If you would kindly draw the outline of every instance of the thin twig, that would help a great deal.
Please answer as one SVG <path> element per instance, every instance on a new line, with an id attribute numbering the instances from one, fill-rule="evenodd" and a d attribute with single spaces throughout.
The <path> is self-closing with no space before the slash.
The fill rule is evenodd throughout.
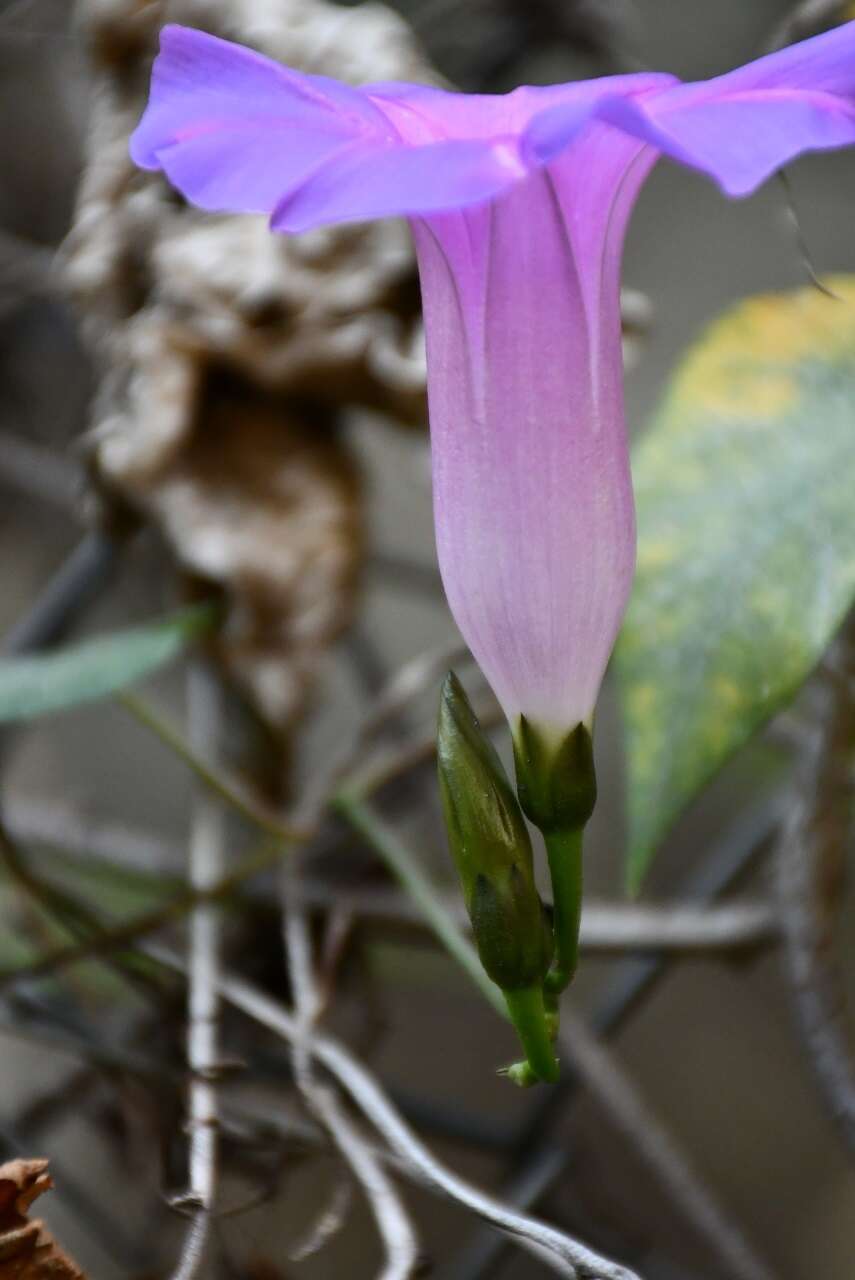
<path id="1" fill-rule="evenodd" d="M 648 905 L 591 903 L 583 907 L 580 942 L 583 949 L 605 952 L 639 951 L 643 950 L 695 952 L 704 951 L 732 951 L 769 944 L 777 938 L 777 922 L 772 907 L 765 902 L 736 901 L 720 906 L 700 907 L 685 903 Z"/>
<path id="2" fill-rule="evenodd" d="M 816 270 L 808 243 L 802 227 L 787 170 L 782 168 L 776 176 L 783 192 L 785 213 L 792 229 L 795 245 L 804 270 L 811 285 L 825 296 L 836 301 L 840 301 L 839 296 L 823 282 Z"/>
<path id="3" fill-rule="evenodd" d="M 122 543 L 100 530 L 93 530 L 84 536 L 46 585 L 31 608 L 3 638 L 1 649 L 5 655 L 14 655 L 43 649 L 57 642 L 109 584 L 117 566 Z"/>
<path id="4" fill-rule="evenodd" d="M 592 903 L 583 910 L 580 944 L 583 950 L 605 954 L 630 952 L 732 953 L 766 946 L 777 938 L 777 916 L 767 904 L 744 902 L 716 908 L 703 909 L 680 905 L 658 907 Z M 261 900 L 261 893 L 245 892 L 247 881 L 281 862 L 282 844 L 268 840 L 252 851 L 212 885 L 201 888 L 180 887 L 165 903 L 95 933 L 87 932 L 80 941 L 49 950 L 30 964 L 0 972 L 0 991 L 55 974 L 84 960 L 108 957 L 119 951 L 131 953 L 133 943 L 174 923 L 201 903 L 229 902 L 232 907 L 252 907 Z M 342 887 L 333 882 L 308 878 L 291 891 L 304 907 L 338 910 L 358 915 L 361 919 L 420 931 L 434 931 L 420 907 L 399 891 L 379 887 L 361 891 Z M 435 901 L 458 931 L 468 936 L 472 930 L 460 897 L 433 890 Z M 395 836 L 398 854 L 404 848 Z"/>
<path id="5" fill-rule="evenodd" d="M 472 661 L 468 649 L 458 643 L 421 653 L 398 668 L 384 684 L 373 701 L 371 710 L 364 720 L 360 730 L 360 739 L 363 743 L 378 733 L 390 720 L 398 717 L 414 699 L 436 685 L 448 669 Z"/>
<path id="6" fill-rule="evenodd" d="M 196 907 L 190 921 L 188 975 L 188 1021 L 187 1054 L 191 1074 L 188 1099 L 189 1159 L 188 1192 L 181 1200 L 194 1214 L 173 1280 L 193 1280 L 203 1264 L 209 1240 L 218 1182 L 219 1108 L 215 1077 L 220 1056 L 218 1027 L 219 1007 L 218 975 L 221 959 L 221 926 L 218 908 L 210 902 Z M 222 876 L 225 847 L 225 817 L 222 806 L 207 788 L 200 788 L 195 798 L 189 853 L 189 879 L 195 889 L 204 890 Z M 188 677 L 188 715 L 191 745 L 196 749 L 216 752 L 221 726 L 220 689 L 214 676 L 198 661 L 191 664 Z"/>
<path id="7" fill-rule="evenodd" d="M 120 1072 L 177 1097 L 186 1083 L 186 1072 L 164 1063 L 161 1059 L 82 1032 L 73 1032 L 37 1021 L 8 1020 L 0 1012 L 0 1034 L 45 1048 L 54 1053 L 73 1056 L 82 1060 L 84 1070 L 101 1069 L 112 1073 Z M 260 1135 L 298 1143 L 313 1148 L 327 1147 L 327 1139 L 319 1128 L 306 1119 L 273 1115 L 247 1103 L 225 1097 L 221 1106 L 221 1130 L 244 1139 L 256 1140 Z M 66 1092 L 57 1094 L 54 1086 L 54 1095 L 59 1106 L 66 1106 Z"/>
<path id="8" fill-rule="evenodd" d="M 502 1195 L 505 1202 L 523 1210 L 532 1210 L 567 1170 L 571 1160 L 571 1151 L 567 1143 L 551 1142 L 540 1147 L 534 1159 L 526 1164 L 503 1188 Z M 472 1233 L 471 1239 L 449 1263 L 440 1271 L 435 1280 L 471 1280 L 475 1277 L 490 1274 L 494 1256 L 493 1244 L 496 1238 L 494 1233 L 483 1227 Z"/>
<path id="9" fill-rule="evenodd" d="M 396 1188 L 375 1153 L 359 1132 L 333 1091 L 315 1079 L 312 1059 L 315 1024 L 321 1008 L 321 1001 L 313 973 L 309 932 L 302 909 L 288 900 L 286 878 L 284 933 L 291 981 L 295 996 L 297 1034 L 292 1043 L 295 1076 L 304 1099 L 330 1136 L 362 1188 L 371 1208 L 385 1251 L 385 1264 L 378 1280 L 410 1280 L 418 1260 L 418 1247 L 414 1231 Z"/>
<path id="10" fill-rule="evenodd" d="M 268 834 L 287 842 L 302 843 L 312 838 L 315 833 L 314 826 L 304 827 L 291 824 L 269 811 L 242 788 L 238 781 L 227 776 L 223 770 L 213 765 L 205 758 L 204 746 L 201 751 L 194 750 L 177 729 L 142 698 L 128 691 L 124 691 L 116 695 L 118 701 L 143 725 L 150 730 L 212 791 L 226 804 L 251 823 Z"/>
<path id="11" fill-rule="evenodd" d="M 47 952 L 30 965 L 0 972 L 0 993 L 9 986 L 18 986 L 22 982 L 56 973 L 72 964 L 96 957 L 106 957 L 118 950 L 129 951 L 131 943 L 176 921 L 195 908 L 205 904 L 211 906 L 234 896 L 246 881 L 277 864 L 281 859 L 286 846 L 281 840 L 266 839 L 230 870 L 207 884 L 190 885 L 179 889 L 163 905 L 152 908 L 116 925 L 87 932 L 79 942 Z M 4 846 L 0 834 L 0 852 Z"/>
<path id="12" fill-rule="evenodd" d="M 22 1018 L 19 1011 L 14 1019 L 9 1017 L 4 1007 L 0 1007 L 0 1036 L 9 1036 L 44 1047 L 54 1055 L 72 1055 L 95 1067 L 111 1072 L 121 1072 L 147 1082 L 170 1088 L 181 1084 L 183 1078 L 180 1072 L 157 1058 L 123 1047 L 112 1040 L 101 1039 L 36 1019 Z"/>
<path id="13" fill-rule="evenodd" d="M 316 1036 L 311 1044 L 314 1055 L 339 1081 L 397 1154 L 411 1165 L 421 1180 L 520 1240 L 526 1247 L 534 1249 L 558 1274 L 601 1277 L 605 1280 L 633 1280 L 633 1272 L 601 1257 L 583 1245 L 551 1227 L 507 1208 L 468 1183 L 435 1159 L 391 1104 L 373 1077 L 340 1043 L 326 1036 Z M 285 1010 L 240 979 L 227 977 L 222 986 L 223 995 L 246 1013 L 280 1035 L 291 1039 L 295 1033 L 294 1021 Z"/>
<path id="14" fill-rule="evenodd" d="M 637 1087 L 610 1051 L 564 1001 L 560 1041 L 563 1057 L 569 1060 L 591 1094 L 605 1109 L 609 1119 L 629 1140 L 632 1148 L 652 1169 L 675 1203 L 680 1205 L 685 1217 L 703 1237 L 726 1266 L 730 1280 L 774 1280 L 772 1272 L 756 1254 L 737 1226 L 731 1221 L 699 1178 L 689 1161 L 645 1101 Z"/>
<path id="15" fill-rule="evenodd" d="M 646 905 L 593 902 L 583 907 L 580 940 L 583 950 L 606 954 L 645 951 L 704 952 L 727 953 L 769 945 L 779 936 L 775 909 L 765 902 L 739 901 L 716 907 L 702 907 L 682 903 Z M 357 915 L 361 921 L 374 921 L 416 929 L 431 929 L 421 909 L 405 894 L 394 888 L 376 887 L 357 889 L 332 881 L 306 875 L 292 891 L 306 907 L 335 909 Z M 452 922 L 467 935 L 470 931 L 469 919 L 459 895 L 434 890 L 437 899 Z"/>
<path id="16" fill-rule="evenodd" d="M 141 830 L 84 818 L 75 809 L 50 802 L 15 803 L 6 808 L 5 824 L 15 840 L 30 845 L 44 845 L 64 857 L 116 871 L 139 873 L 163 888 L 167 876 L 177 892 L 169 901 L 107 931 L 94 945 L 95 951 L 129 942 L 183 915 L 199 902 L 235 898 L 238 905 L 252 905 L 267 889 L 256 889 L 248 882 L 281 860 L 282 844 L 270 838 L 243 855 L 213 886 L 196 891 L 181 880 L 178 863 L 179 847 Z M 715 952 L 762 946 L 774 941 L 777 934 L 777 912 L 763 901 L 735 901 L 719 906 L 704 906 L 680 901 L 651 904 L 610 903 L 591 900 L 583 908 L 580 942 L 583 949 L 605 952 L 656 950 Z M 402 892 L 391 887 L 354 888 L 333 878 L 304 873 L 289 891 L 306 908 L 338 908 L 366 920 L 427 929 L 421 910 Z M 458 894 L 441 895 L 449 913 L 461 929 L 468 930 L 468 917 Z M 37 967 L 21 972 L 26 977 L 71 961 L 58 953 L 41 958 Z"/>
<path id="17" fill-rule="evenodd" d="M 521 1246 L 536 1254 L 559 1275 L 600 1280 L 639 1280 L 635 1272 L 601 1256 L 564 1233 L 524 1214 L 515 1212 L 468 1183 L 436 1159 L 404 1121 L 370 1073 L 339 1042 L 325 1034 L 316 1034 L 311 1041 L 312 1056 L 331 1072 L 417 1180 L 449 1197 L 516 1239 Z M 242 978 L 224 972 L 219 980 L 222 998 L 291 1044 L 298 1034 L 296 1019 L 282 1006 Z M 159 944 L 148 943 L 145 950 L 161 963 L 181 973 L 184 968 L 180 956 Z"/>
<path id="18" fill-rule="evenodd" d="M 346 786 L 365 795 L 374 794 L 411 771 L 433 760 L 436 754 L 436 735 L 435 728 L 421 735 L 378 752 L 365 763 L 359 761 L 360 751 L 354 751 L 355 767 L 353 772 L 342 770 L 341 774 L 347 776 Z M 501 710 L 493 697 L 473 702 L 473 708 L 482 728 L 489 728 L 503 720 Z"/>
<path id="19" fill-rule="evenodd" d="M 343 1176 L 334 1186 L 325 1206 L 317 1211 L 314 1221 L 310 1223 L 303 1236 L 296 1245 L 290 1245 L 288 1253 L 289 1259 L 295 1263 L 300 1263 L 319 1254 L 344 1226 L 348 1218 L 353 1199 L 354 1184 L 351 1178 Z"/>
<path id="20" fill-rule="evenodd" d="M 352 739 L 308 788 L 299 810 L 300 820 L 307 821 L 316 818 L 339 789 L 353 790 L 365 795 L 373 793 L 396 779 L 400 779 L 434 757 L 436 752 L 436 730 L 395 742 L 393 749 L 380 748 L 366 760 L 366 750 L 383 729 L 400 724 L 407 705 L 446 669 L 450 659 L 466 660 L 469 651 L 456 647 L 422 654 L 406 663 L 395 672 L 372 701 L 371 707 Z M 491 697 L 489 704 L 478 712 L 483 725 L 495 721 L 496 701 Z"/>
<path id="21" fill-rule="evenodd" d="M 108 865 L 120 871 L 137 872 L 160 879 L 165 876 L 177 878 L 181 876 L 183 849 L 179 842 L 171 842 L 157 834 L 93 816 L 51 797 L 26 800 L 10 800 L 5 807 L 5 823 L 14 840 L 26 846 L 44 846 L 78 862 Z"/>
<path id="22" fill-rule="evenodd" d="M 60 949 L 63 956 L 70 955 L 73 960 L 83 959 L 97 951 L 107 932 L 98 912 L 71 893 L 50 883 L 35 872 L 19 847 L 11 838 L 0 818 L 0 863 L 10 875 L 14 882 L 33 902 L 38 904 L 58 925 L 79 941 Z M 122 978 L 131 983 L 149 998 L 153 993 L 153 979 L 147 963 L 140 965 L 139 958 L 131 954 L 114 956 L 110 947 L 105 947 L 107 962 Z M 0 975 L 0 992 L 5 986 L 18 984 L 43 970 L 44 958 L 32 964 Z"/>
<path id="23" fill-rule="evenodd" d="M 189 1280 L 198 1275 L 205 1259 L 210 1236 L 211 1217 L 209 1212 L 200 1205 L 194 1207 L 194 1214 L 189 1228 L 185 1237 L 180 1260 L 176 1269 L 173 1273 L 172 1280 Z"/>
<path id="24" fill-rule="evenodd" d="M 846 1028 L 844 986 L 835 956 L 835 928 L 840 907 L 851 816 L 852 794 L 851 764 L 855 746 L 855 706 L 839 685 L 828 680 L 814 692 L 821 702 L 818 731 L 804 752 L 797 777 L 795 802 L 783 830 L 778 850 L 776 883 L 788 976 L 798 1029 L 815 1078 L 832 1117 L 849 1150 L 855 1153 L 855 1052 Z M 855 665 L 855 637 L 852 632 L 844 635 L 836 648 L 850 666 Z"/>

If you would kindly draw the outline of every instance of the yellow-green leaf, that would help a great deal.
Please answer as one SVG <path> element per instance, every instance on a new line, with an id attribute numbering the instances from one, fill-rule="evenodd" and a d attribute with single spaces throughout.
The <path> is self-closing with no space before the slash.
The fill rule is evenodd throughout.
<path id="1" fill-rule="evenodd" d="M 836 297 L 827 297 L 814 288 L 750 299 L 717 320 L 685 359 L 633 460 L 639 523 L 638 576 L 616 657 L 626 725 L 629 824 L 628 881 L 637 888 L 659 840 L 685 805 L 739 747 L 793 695 L 816 664 L 855 598 L 855 277 L 837 277 L 828 282 Z"/>

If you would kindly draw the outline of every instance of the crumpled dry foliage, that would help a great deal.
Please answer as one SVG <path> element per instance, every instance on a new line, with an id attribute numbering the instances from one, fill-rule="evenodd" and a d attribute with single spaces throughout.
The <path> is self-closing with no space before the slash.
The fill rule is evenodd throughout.
<path id="1" fill-rule="evenodd" d="M 167 21 L 186 23 L 237 40 L 306 70 L 349 80 L 431 78 L 403 21 L 379 4 L 346 9 L 316 0 L 80 0 L 78 14 L 93 66 L 93 96 L 86 169 L 66 256 L 67 276 L 103 373 L 93 432 L 95 469 L 101 480 L 161 526 L 183 567 L 221 586 L 232 603 L 222 649 L 227 663 L 270 723 L 287 729 L 299 714 L 317 658 L 350 617 L 354 584 L 362 553 L 360 485 L 355 465 L 337 429 L 338 410 L 347 403 L 377 408 L 404 422 L 424 419 L 424 367 L 411 251 L 404 226 L 390 223 L 322 230 L 296 238 L 270 235 L 264 218 L 211 216 L 184 205 L 160 176 L 138 172 L 127 157 L 127 139 L 143 108 L 158 31 Z"/>
<path id="2" fill-rule="evenodd" d="M 41 1220 L 29 1218 L 30 1206 L 37 1197 L 54 1186 L 48 1171 L 48 1161 L 44 1159 L 16 1159 L 0 1165 L 0 1280 L 84 1280 L 84 1274 L 56 1242 Z"/>

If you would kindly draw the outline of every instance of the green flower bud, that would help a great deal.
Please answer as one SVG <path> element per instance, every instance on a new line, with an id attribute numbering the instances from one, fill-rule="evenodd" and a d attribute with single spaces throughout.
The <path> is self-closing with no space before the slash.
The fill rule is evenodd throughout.
<path id="1" fill-rule="evenodd" d="M 517 799 L 496 751 L 482 731 L 459 680 L 450 672 L 442 688 L 438 730 L 438 773 L 450 848 L 458 871 L 478 953 L 487 974 L 504 990 L 517 990 L 541 981 L 549 968 L 553 946 L 551 930 L 534 882 L 531 842 Z"/>
<path id="2" fill-rule="evenodd" d="M 543 833 L 580 830 L 590 818 L 596 802 L 597 792 L 591 732 L 587 725 L 580 723 L 563 738 L 557 745 L 521 716 L 514 735 L 514 753 L 519 801 L 526 815 Z"/>
<path id="3" fill-rule="evenodd" d="M 531 875 L 526 877 L 516 861 L 506 875 L 498 876 L 491 880 L 482 874 L 477 876 L 473 894 L 467 905 L 481 962 L 488 975 L 504 990 L 516 990 L 543 979 L 551 960 L 553 946 L 551 929 Z"/>

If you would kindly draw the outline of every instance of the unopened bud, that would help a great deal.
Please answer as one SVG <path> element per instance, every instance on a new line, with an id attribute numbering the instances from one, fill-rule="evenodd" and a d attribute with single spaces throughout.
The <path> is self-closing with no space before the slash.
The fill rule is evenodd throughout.
<path id="1" fill-rule="evenodd" d="M 526 988 L 544 978 L 552 956 L 552 934 L 534 882 L 531 842 L 519 804 L 496 751 L 483 732 L 458 679 L 450 672 L 442 688 L 438 733 L 438 771 L 449 844 L 458 871 L 478 953 L 487 974 L 505 991 Z"/>

